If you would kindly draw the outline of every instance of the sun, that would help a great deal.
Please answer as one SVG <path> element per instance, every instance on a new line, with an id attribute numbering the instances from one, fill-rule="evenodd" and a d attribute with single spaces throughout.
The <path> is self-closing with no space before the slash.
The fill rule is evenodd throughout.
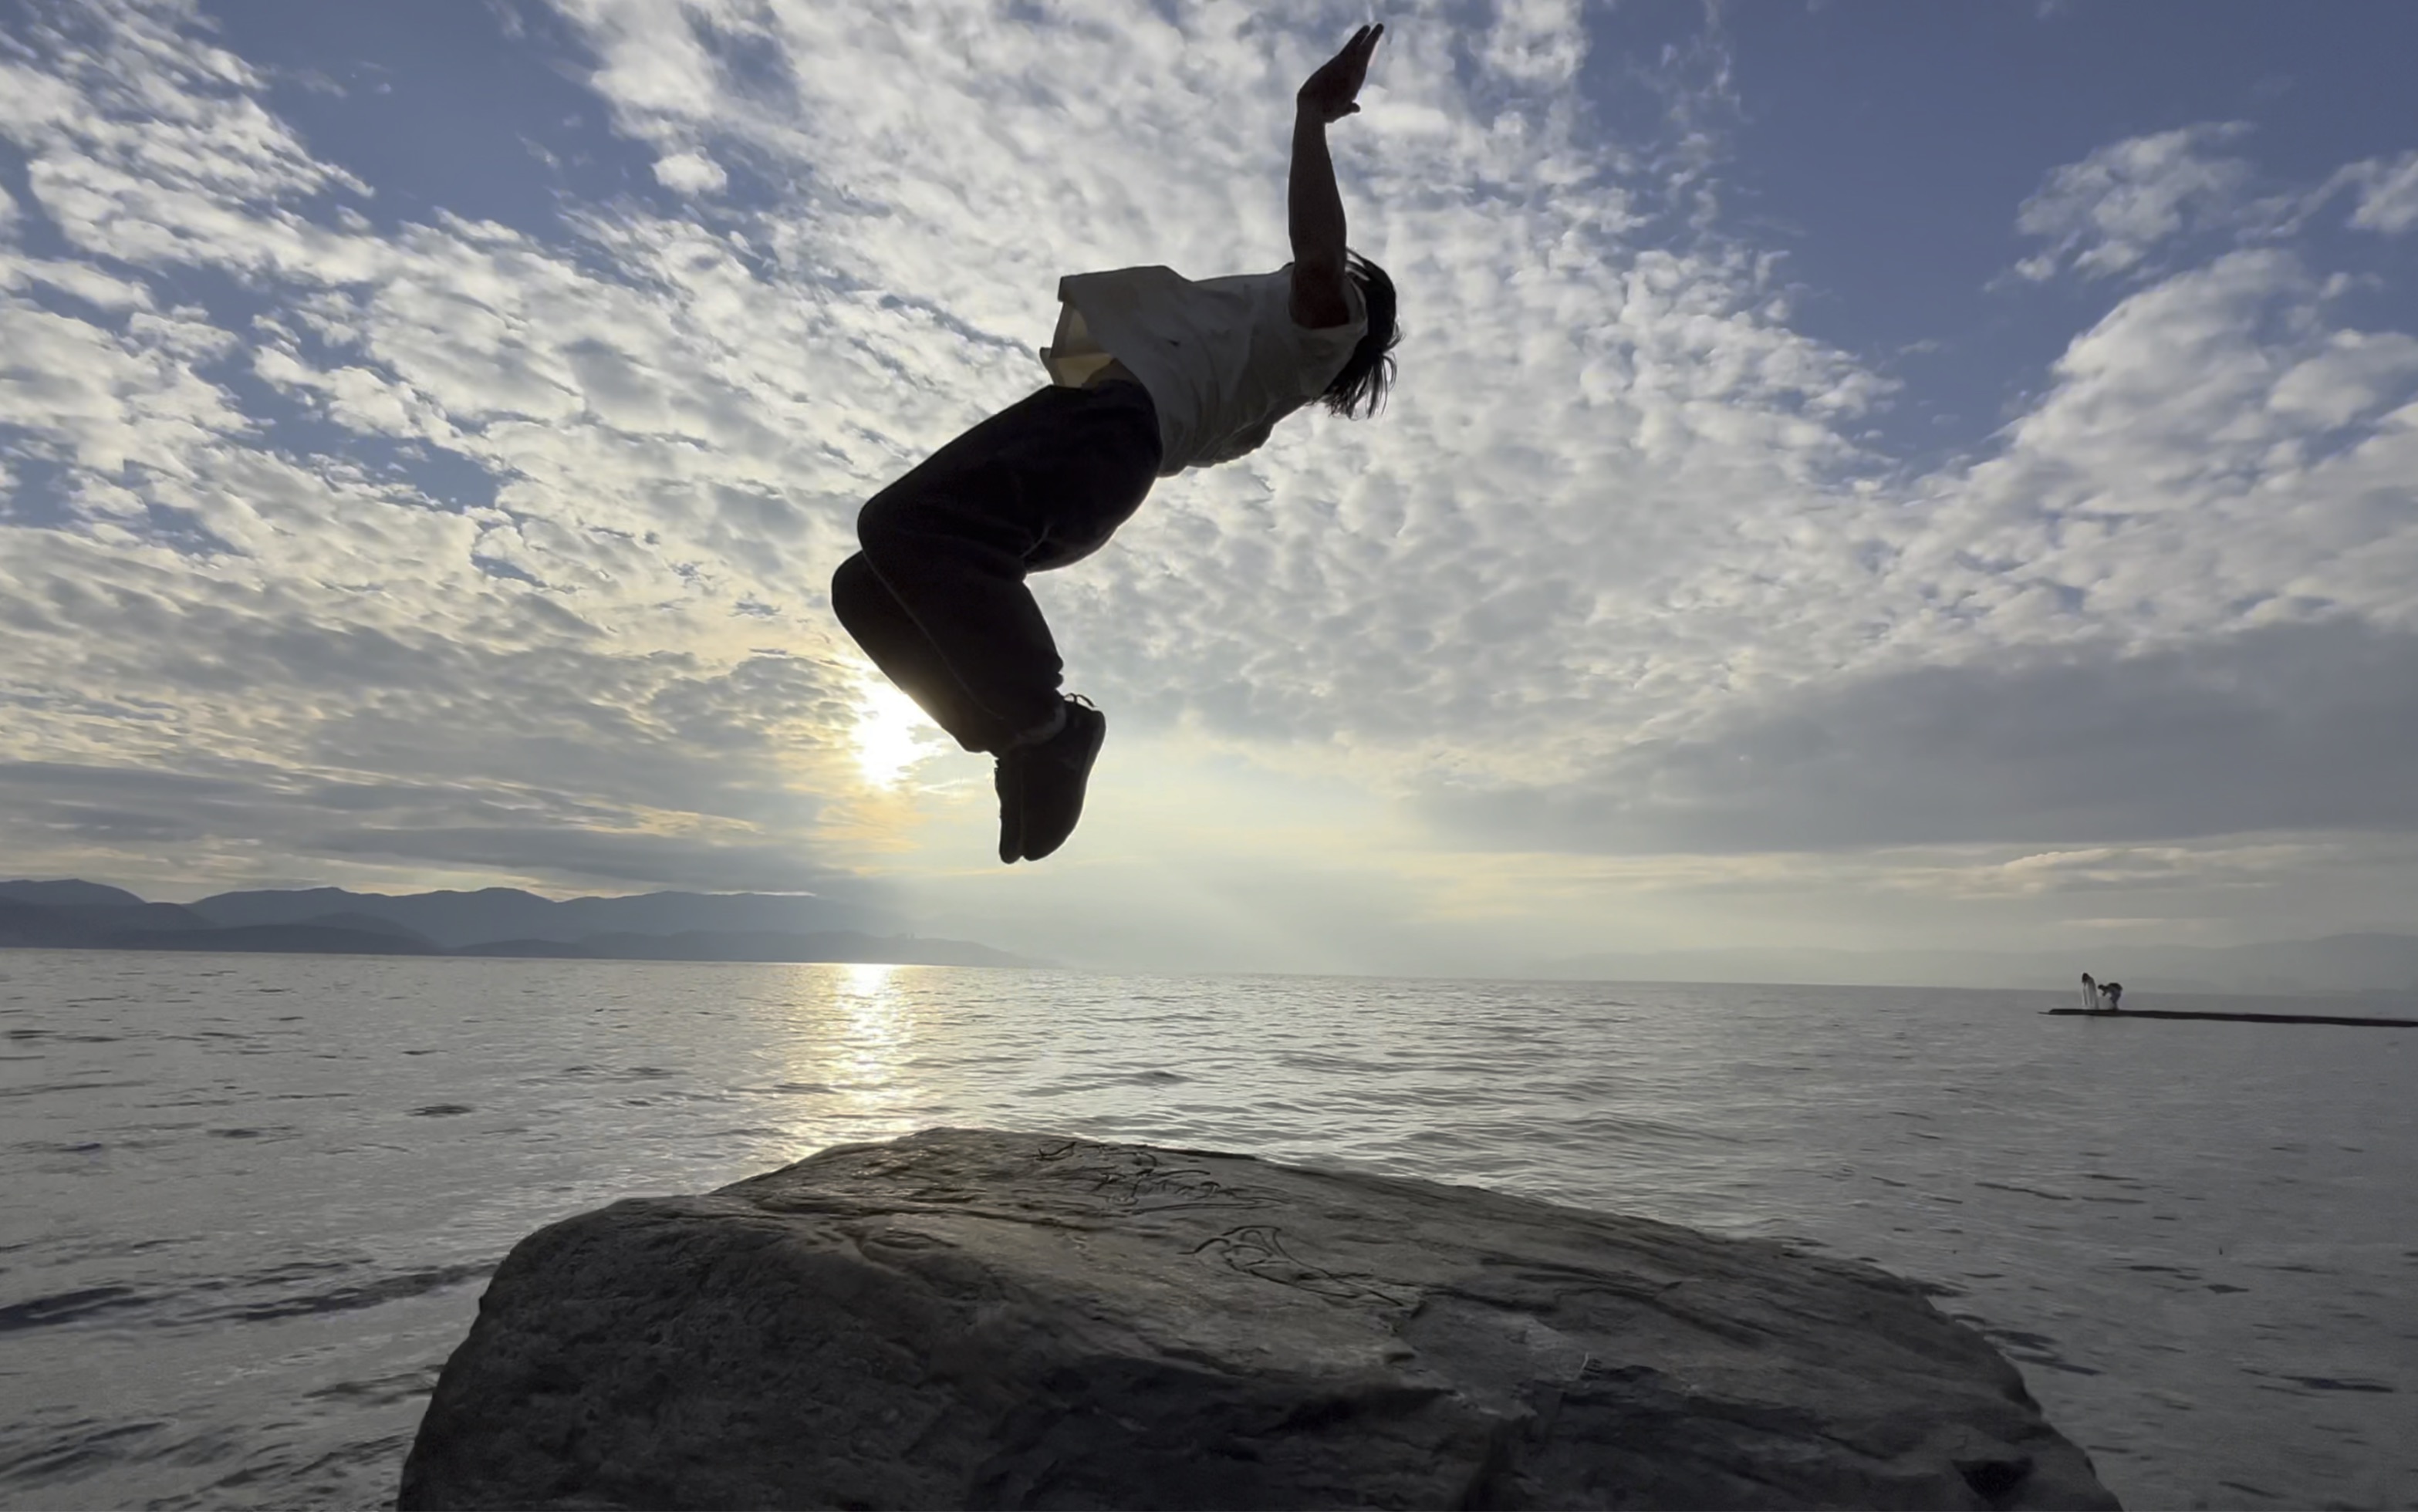
<path id="1" fill-rule="evenodd" d="M 869 784 L 878 787 L 893 787 L 934 749 L 940 731 L 910 697 L 886 682 L 867 682 L 859 703 L 853 734 L 860 767 Z"/>

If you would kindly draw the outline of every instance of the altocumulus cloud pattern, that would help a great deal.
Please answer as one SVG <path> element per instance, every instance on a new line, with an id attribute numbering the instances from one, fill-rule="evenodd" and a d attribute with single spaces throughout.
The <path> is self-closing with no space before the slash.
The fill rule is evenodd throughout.
<path id="1" fill-rule="evenodd" d="M 1135 754 L 1100 775 L 1102 854 L 1013 898 L 944 864 L 980 845 L 984 771 L 899 724 L 822 601 L 860 501 L 971 421 L 1036 386 L 1060 274 L 1159 261 L 1201 277 L 1281 264 L 1290 92 L 1365 8 L 572 1 L 418 8 L 38 0 L 0 9 L 0 848 L 19 869 L 125 879 L 817 890 L 871 911 L 1018 930 L 1078 903 L 1130 933 L 1136 959 L 1180 932 L 1220 962 L 1398 967 L 1460 963 L 1490 931 L 1539 949 L 1596 943 L 1611 920 L 1683 936 L 1755 903 L 1767 922 L 1973 904 L 2034 924 L 2096 910 L 2207 921 L 2247 897 L 2410 888 L 2418 713 L 2418 350 L 2408 267 L 2418 227 L 2418 142 L 2319 117 L 2326 69 L 2386 40 L 2346 37 L 2279 85 L 2248 56 L 2204 59 L 2170 117 L 2144 123 L 2074 84 L 2056 131 L 1976 92 L 2003 38 L 1943 33 L 1884 97 L 1965 90 L 1986 159 L 1822 156 L 1859 84 L 1785 143 L 1813 84 L 1781 61 L 1873 19 L 1525 3 L 1395 6 L 1364 112 L 1335 134 L 1355 243 L 1397 278 L 1407 333 L 1394 404 L 1373 425 L 1306 417 L 1247 462 L 1164 487 L 1109 553 L 1041 588 L 1079 685 L 1112 702 Z M 2062 28 L 2126 68 L 2155 67 L 2135 22 L 2011 8 L 1973 28 Z M 1958 206 L 1957 237 L 1915 232 L 1922 205 Z M 1793 206 L 1858 204 L 1853 224 Z"/>

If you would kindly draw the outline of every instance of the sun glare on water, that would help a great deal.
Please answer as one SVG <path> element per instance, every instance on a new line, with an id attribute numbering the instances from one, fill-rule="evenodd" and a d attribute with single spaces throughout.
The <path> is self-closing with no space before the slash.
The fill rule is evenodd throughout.
<path id="1" fill-rule="evenodd" d="M 878 787 L 892 787 L 935 748 L 940 731 L 907 695 L 887 683 L 868 683 L 857 710 L 858 719 L 853 732 L 860 766 L 868 783 Z"/>

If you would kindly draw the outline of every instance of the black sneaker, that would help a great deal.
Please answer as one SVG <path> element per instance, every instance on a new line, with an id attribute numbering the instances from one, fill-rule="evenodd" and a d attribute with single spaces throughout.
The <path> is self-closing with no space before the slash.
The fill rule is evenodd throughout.
<path id="1" fill-rule="evenodd" d="M 1067 698 L 1065 725 L 1051 739 L 1013 752 L 1016 761 L 1002 760 L 1002 773 L 1013 770 L 1020 779 L 1021 856 L 1034 862 L 1054 853 L 1074 832 L 1082 811 L 1088 778 L 1105 739 L 1106 716 L 1079 695 Z"/>

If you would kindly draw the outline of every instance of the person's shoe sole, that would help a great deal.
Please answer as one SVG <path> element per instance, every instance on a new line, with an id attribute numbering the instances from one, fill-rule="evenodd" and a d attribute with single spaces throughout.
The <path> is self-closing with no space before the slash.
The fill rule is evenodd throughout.
<path id="1" fill-rule="evenodd" d="M 1025 816 L 1022 751 L 1010 750 L 995 757 L 995 790 L 999 798 L 1001 810 L 1000 861 L 1004 863 L 1013 863 L 1022 857 L 1025 835 Z"/>
<path id="2" fill-rule="evenodd" d="M 1105 741 L 1106 716 L 1088 705 L 1069 701 L 1065 727 L 1052 739 L 1018 753 L 1026 758 L 1021 764 L 1022 859 L 1036 862 L 1055 852 L 1072 833 L 1080 818 L 1090 773 Z"/>

